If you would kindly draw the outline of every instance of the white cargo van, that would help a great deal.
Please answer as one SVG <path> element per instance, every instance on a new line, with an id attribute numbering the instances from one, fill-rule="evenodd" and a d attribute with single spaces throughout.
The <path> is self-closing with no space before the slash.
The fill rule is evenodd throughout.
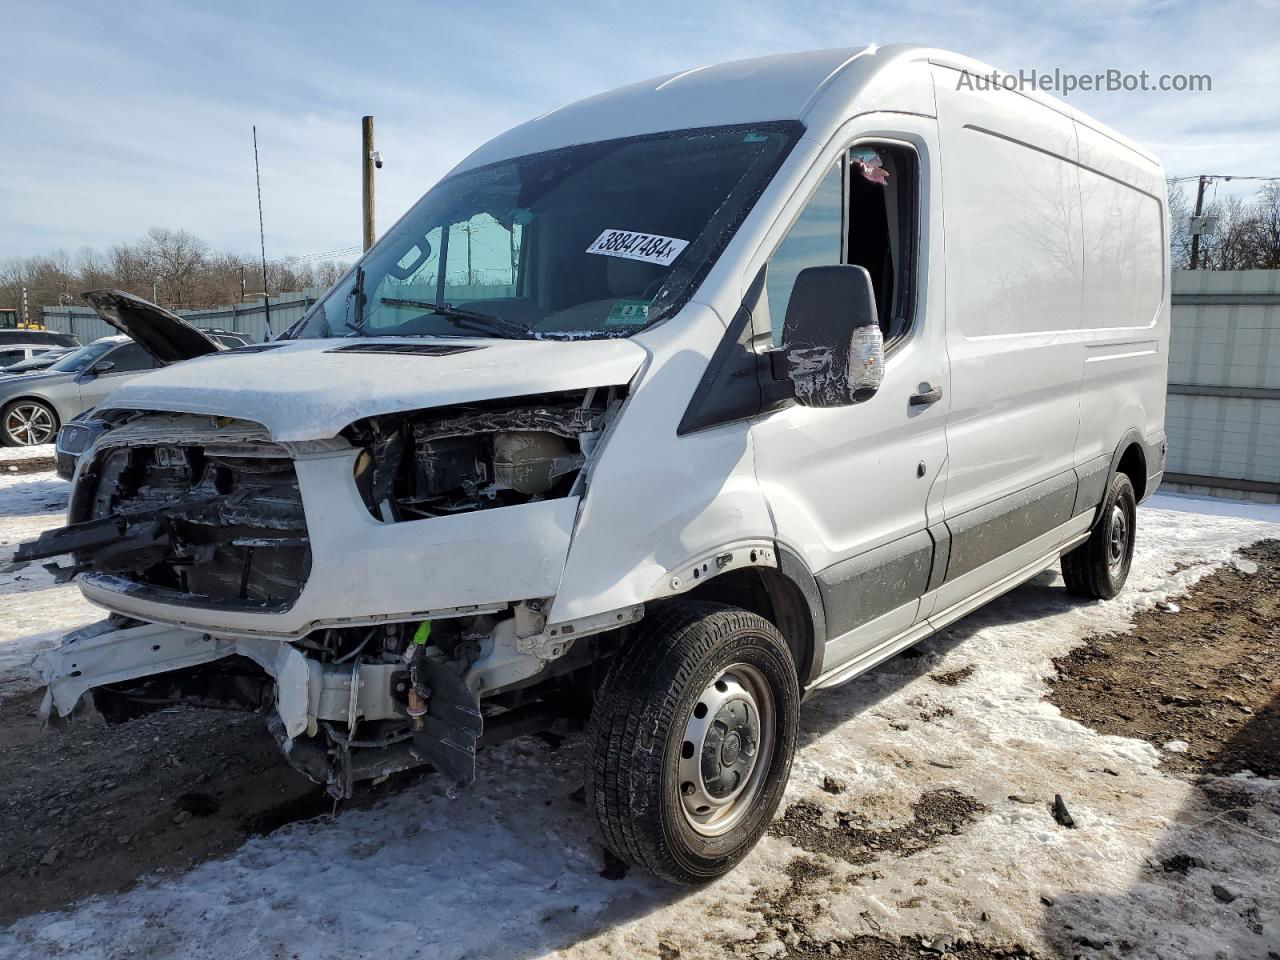
<path id="1" fill-rule="evenodd" d="M 132 381 L 100 406 L 75 481 L 69 525 L 24 548 L 24 557 L 70 556 L 62 570 L 111 615 L 42 657 L 50 715 L 67 716 L 87 694 L 109 720 L 183 700 L 263 712 L 291 763 L 342 797 L 359 781 L 428 762 L 460 784 L 472 779 L 477 746 L 555 723 L 588 722 L 587 795 L 613 852 L 670 880 L 694 883 L 726 872 L 759 839 L 780 799 L 795 749 L 800 700 L 866 670 L 1061 560 L 1067 591 L 1105 601 L 1123 587 L 1133 551 L 1137 505 L 1162 478 L 1169 301 L 1163 173 L 1154 157 L 1067 106 L 1036 94 L 974 89 L 961 78 L 990 68 L 939 50 L 900 46 L 786 55 L 701 68 L 605 93 L 539 117 L 484 144 L 425 195 L 307 315 L 278 341 L 204 356 Z M 94 303 L 118 327 L 180 360 L 191 337 L 180 320 L 128 295 L 96 294 Z"/>

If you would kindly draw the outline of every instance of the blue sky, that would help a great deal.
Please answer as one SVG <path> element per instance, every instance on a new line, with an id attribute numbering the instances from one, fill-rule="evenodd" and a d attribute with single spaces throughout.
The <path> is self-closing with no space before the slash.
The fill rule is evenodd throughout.
<path id="1" fill-rule="evenodd" d="M 1207 4 L 1161 0 L 1066 0 L 1044 5 L 1021 2 L 981 5 L 919 0 L 878 4 L 736 0 L 721 2 L 464 3 L 115 2 L 0 0 L 6 35 L 0 67 L 0 258 L 132 241 L 153 225 L 189 229 L 219 248 L 253 252 L 258 244 L 250 126 L 258 124 L 268 253 L 273 258 L 349 247 L 359 243 L 359 119 L 365 112 L 377 116 L 378 146 L 388 161 L 378 177 L 378 219 L 384 228 L 470 149 L 504 129 L 567 102 L 619 85 L 710 62 L 809 48 L 907 41 L 953 48 L 1011 72 L 1021 69 L 1211 74 L 1212 93 L 1080 93 L 1068 100 L 1157 152 L 1172 176 L 1209 172 L 1280 175 L 1280 0 Z"/>

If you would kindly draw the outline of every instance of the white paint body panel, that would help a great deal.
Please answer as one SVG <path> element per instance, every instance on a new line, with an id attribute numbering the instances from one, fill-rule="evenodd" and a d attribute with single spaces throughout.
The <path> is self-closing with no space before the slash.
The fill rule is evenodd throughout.
<path id="1" fill-rule="evenodd" d="M 1078 420 L 1082 349 L 1078 332 L 1081 318 L 1082 252 L 1074 125 L 1070 119 L 1014 92 L 956 90 L 958 71 L 935 66 L 942 150 L 946 166 L 943 201 L 948 241 L 947 316 L 953 404 L 947 429 L 950 465 L 945 502 L 946 516 L 952 517 L 1072 468 Z"/>
<path id="2" fill-rule="evenodd" d="M 1164 181 L 1160 171 L 1104 134 L 1077 124 L 1081 161 L 1080 180 L 1085 245 L 1083 331 L 1085 346 L 1081 395 L 1080 428 L 1076 451 L 1077 465 L 1111 454 L 1129 426 L 1136 426 L 1152 444 L 1163 440 L 1166 405 L 1171 317 L 1171 297 Z M 1159 272 L 1150 268 L 1153 262 L 1161 265 Z"/>
<path id="3" fill-rule="evenodd" d="M 705 306 L 693 304 L 677 317 L 639 337 L 653 357 L 638 381 L 588 478 L 587 492 L 559 592 L 549 615 L 554 623 L 620 608 L 660 595 L 670 576 L 702 555 L 735 542 L 774 538 L 775 529 L 755 474 L 750 432 L 743 422 L 680 437 L 675 431 L 724 329 L 719 317 Z"/>

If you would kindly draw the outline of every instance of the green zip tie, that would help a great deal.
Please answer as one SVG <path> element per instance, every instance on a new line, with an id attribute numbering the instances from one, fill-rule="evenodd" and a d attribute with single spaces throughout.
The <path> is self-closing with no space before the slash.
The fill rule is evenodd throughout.
<path id="1" fill-rule="evenodd" d="M 431 631 L 431 621 L 423 621 L 417 628 L 413 637 L 413 643 L 417 645 L 427 645 Z"/>

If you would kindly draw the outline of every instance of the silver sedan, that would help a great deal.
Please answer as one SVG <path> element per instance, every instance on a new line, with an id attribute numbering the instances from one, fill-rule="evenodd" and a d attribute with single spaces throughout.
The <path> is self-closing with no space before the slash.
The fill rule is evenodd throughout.
<path id="1" fill-rule="evenodd" d="M 64 356 L 45 371 L 0 380 L 0 444 L 7 446 L 27 446 L 52 442 L 59 426 L 99 403 L 116 388 L 131 379 L 156 367 L 158 362 L 143 348 L 126 336 L 114 336 L 101 339 Z"/>

